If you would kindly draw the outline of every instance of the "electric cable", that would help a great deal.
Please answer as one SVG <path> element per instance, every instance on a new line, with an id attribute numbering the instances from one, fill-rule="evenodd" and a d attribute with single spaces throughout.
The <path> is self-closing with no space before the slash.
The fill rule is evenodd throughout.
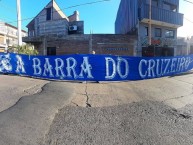
<path id="1" fill-rule="evenodd" d="M 185 17 L 183 18 L 191 23 L 193 23 L 193 21 L 189 20 L 189 19 Z"/>
<path id="2" fill-rule="evenodd" d="M 76 7 L 78 7 L 88 5 L 99 3 L 107 1 L 112 1 L 110 0 L 99 0 L 97 1 L 85 3 L 80 4 L 71 6 L 65 8 L 61 8 L 63 9 L 52 11 L 54 12 L 58 12 L 63 10 L 70 9 Z M 32 19 L 36 18 L 35 17 L 31 17 L 29 18 L 25 18 L 20 20 L 20 21 L 24 21 Z M 9 21 L 11 22 L 6 22 L 9 23 L 14 23 L 18 21 Z M 43 15 L 39 15 L 41 16 L 45 16 L 47 14 L 41 14 Z"/>
<path id="3" fill-rule="evenodd" d="M 183 0 L 192 4 L 193 4 L 193 2 L 188 0 Z"/>

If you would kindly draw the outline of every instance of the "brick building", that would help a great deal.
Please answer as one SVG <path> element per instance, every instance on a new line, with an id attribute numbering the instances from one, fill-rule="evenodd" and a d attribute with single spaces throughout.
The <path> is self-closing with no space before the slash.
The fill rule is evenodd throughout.
<path id="1" fill-rule="evenodd" d="M 74 54 L 86 54 L 95 52 L 95 54 L 104 54 L 125 55 L 134 55 L 134 49 L 137 45 L 136 40 L 138 38 L 127 35 L 99 34 L 84 34 L 84 22 L 80 20 L 78 11 L 75 11 L 72 15 L 67 17 L 61 10 L 54 0 L 51 0 L 43 10 L 27 25 L 28 31 L 28 37 L 23 37 L 23 42 L 29 43 L 34 45 L 36 50 L 38 50 L 40 55 L 51 55 Z"/>
<path id="2" fill-rule="evenodd" d="M 179 50 L 176 45 L 177 39 L 177 29 L 183 25 L 183 14 L 179 13 L 179 0 L 121 0 L 115 24 L 115 30 L 116 34 L 125 34 L 136 35 L 138 38 L 138 46 L 136 52 L 139 56 L 150 56 L 148 55 L 155 56 L 173 56 L 178 55 Z M 148 50 L 149 45 L 153 45 L 149 48 L 154 48 Z M 151 19 L 150 16 L 150 11 L 151 13 Z M 151 7 L 151 12 L 150 10 Z"/>
<path id="3" fill-rule="evenodd" d="M 72 54 L 88 54 L 93 52 L 94 50 L 95 54 L 102 54 L 123 55 L 134 56 L 134 49 L 137 45 L 137 40 L 135 36 L 112 34 L 91 34 L 93 35 L 87 34 L 77 34 L 75 35 L 68 35 L 60 37 L 56 35 L 50 35 L 46 37 L 42 36 L 42 37 L 31 38 L 27 37 L 22 39 L 27 43 L 33 43 L 35 47 L 39 52 L 40 55 L 53 55 Z"/>
<path id="4" fill-rule="evenodd" d="M 73 12 L 75 13 L 68 17 L 62 12 L 62 11 L 54 0 L 51 0 L 33 20 L 27 25 L 28 31 L 28 36 L 31 37 L 36 37 L 50 35 L 59 35 L 57 36 L 67 35 L 70 33 L 83 34 L 84 32 L 84 25 L 83 21 L 80 21 L 79 18 L 79 12 L 77 11 Z"/>
<path id="5" fill-rule="evenodd" d="M 17 31 L 18 31 L 17 27 L 14 26 L 4 22 L 0 22 L 0 52 L 3 52 L 7 50 L 7 48 L 13 46 L 17 46 L 18 44 L 18 38 L 17 33 L 18 35 Z M 22 37 L 23 37 L 27 36 L 27 32 L 23 30 L 22 31 Z"/>

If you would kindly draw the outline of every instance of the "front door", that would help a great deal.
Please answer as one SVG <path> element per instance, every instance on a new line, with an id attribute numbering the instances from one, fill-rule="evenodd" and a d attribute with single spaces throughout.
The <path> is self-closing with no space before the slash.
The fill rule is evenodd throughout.
<path id="1" fill-rule="evenodd" d="M 47 47 L 47 55 L 56 55 L 56 47 Z"/>

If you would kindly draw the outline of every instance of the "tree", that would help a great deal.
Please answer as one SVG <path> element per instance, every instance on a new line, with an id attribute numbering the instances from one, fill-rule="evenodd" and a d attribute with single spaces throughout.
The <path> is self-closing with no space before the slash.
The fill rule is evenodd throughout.
<path id="1" fill-rule="evenodd" d="M 18 46 L 13 46 L 8 49 L 9 52 L 15 52 L 19 54 L 34 55 L 38 55 L 38 51 L 34 49 L 33 45 L 27 44 L 26 45 Z"/>

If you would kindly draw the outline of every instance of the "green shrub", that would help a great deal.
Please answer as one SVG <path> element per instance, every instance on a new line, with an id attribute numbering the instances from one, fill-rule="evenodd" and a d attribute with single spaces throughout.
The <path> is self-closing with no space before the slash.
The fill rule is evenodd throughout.
<path id="1" fill-rule="evenodd" d="M 38 51 L 34 49 L 33 45 L 25 44 L 27 45 L 17 46 L 13 46 L 8 49 L 9 52 L 14 52 L 19 54 L 34 55 L 38 55 Z"/>

